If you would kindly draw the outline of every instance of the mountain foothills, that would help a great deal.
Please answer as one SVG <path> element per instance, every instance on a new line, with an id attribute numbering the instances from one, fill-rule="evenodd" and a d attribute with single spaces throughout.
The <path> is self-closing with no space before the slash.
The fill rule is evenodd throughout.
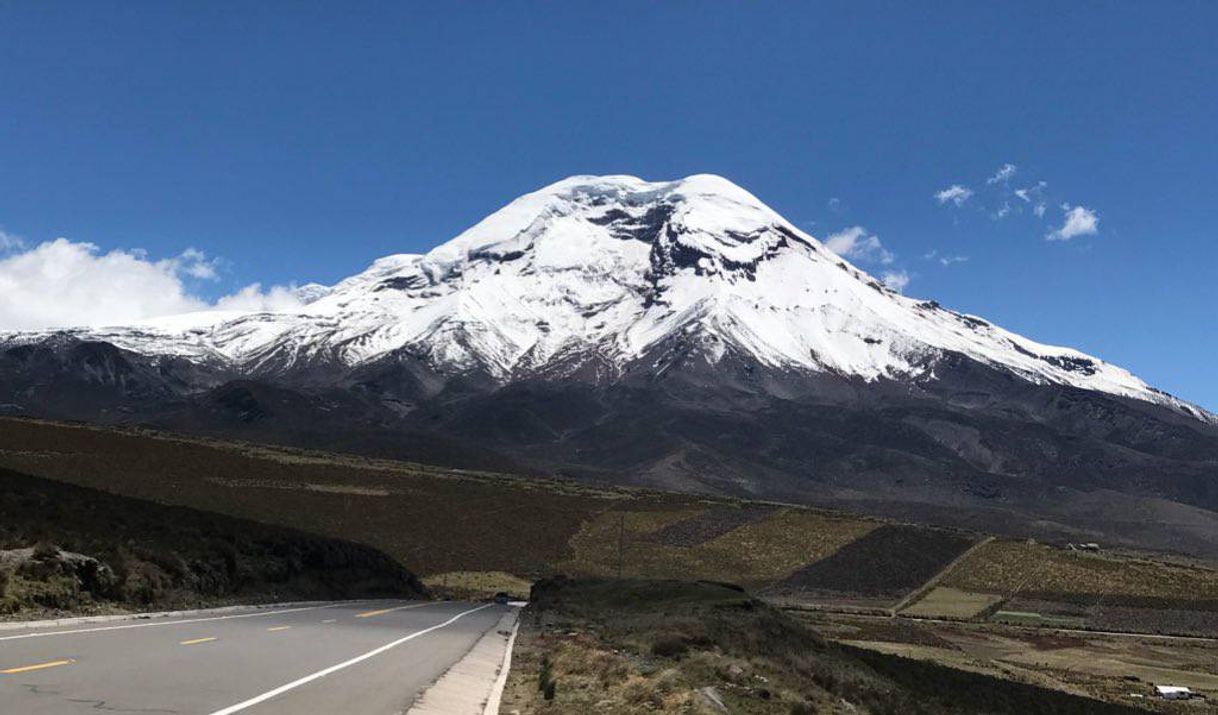
<path id="1" fill-rule="evenodd" d="M 893 292 L 724 178 L 702 175 L 657 184 L 626 176 L 572 177 L 520 198 L 425 255 L 391 255 L 332 287 L 305 285 L 296 311 L 271 313 L 202 312 L 128 326 L 0 334 L 0 413 L 139 425 L 475 467 L 523 470 L 716 494 L 810 503 L 1017 534 L 1095 539 L 1218 557 L 1218 417 L 1149 386 L 1129 372 L 1074 350 L 1038 344 L 981 319 Z"/>

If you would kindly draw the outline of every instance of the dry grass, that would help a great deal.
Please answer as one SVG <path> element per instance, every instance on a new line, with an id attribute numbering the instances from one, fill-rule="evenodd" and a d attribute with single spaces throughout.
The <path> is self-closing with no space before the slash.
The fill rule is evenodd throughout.
<path id="1" fill-rule="evenodd" d="M 1039 597 L 1068 595 L 1084 601 L 1111 603 L 1124 600 L 1159 599 L 1170 601 L 1218 602 L 1218 571 L 1199 567 L 1151 561 L 1113 555 L 1075 552 L 1026 541 L 994 541 L 979 548 L 955 568 L 943 584 L 965 591 L 994 594 L 1006 597 L 1035 594 Z"/>
<path id="2" fill-rule="evenodd" d="M 464 571 L 428 575 L 422 581 L 436 596 L 462 600 L 482 600 L 490 598 L 501 592 L 506 593 L 515 598 L 527 599 L 531 586 L 531 582 L 512 574 L 500 571 L 474 572 Z"/>
<path id="3" fill-rule="evenodd" d="M 523 624 L 501 712 L 531 715 L 566 713 L 715 713 L 708 691 L 734 715 L 787 715 L 809 713 L 850 713 L 884 715 L 1075 713 L 1134 713 L 1127 709 L 1006 680 L 835 646 L 794 620 L 734 589 L 714 584 L 665 581 L 558 581 L 539 584 L 536 600 L 523 612 Z"/>
<path id="4" fill-rule="evenodd" d="M 359 541 L 379 548 L 420 574 L 506 572 L 526 580 L 561 572 L 616 574 L 618 513 L 624 513 L 627 526 L 625 572 L 633 575 L 673 576 L 759 583 L 779 579 L 809 561 L 816 560 L 875 527 L 878 521 L 794 507 L 776 509 L 760 521 L 745 524 L 693 549 L 646 543 L 645 536 L 672 523 L 710 512 L 737 508 L 739 502 L 624 488 L 591 486 L 569 481 L 521 477 L 343 455 L 44 422 L 0 419 L 0 465 L 32 474 L 168 504 L 176 504 Z"/>
<path id="5" fill-rule="evenodd" d="M 708 507 L 665 512 L 613 510 L 588 521 L 572 540 L 574 557 L 560 564 L 560 569 L 569 573 L 596 576 L 614 576 L 618 566 L 619 530 L 624 527 L 622 576 L 632 578 L 658 578 L 724 580 L 751 587 L 767 585 L 780 580 L 807 563 L 820 560 L 875 528 L 878 522 L 797 508 L 784 508 L 695 546 L 675 546 L 655 542 L 648 537 L 661 529 L 703 513 Z"/>
<path id="6" fill-rule="evenodd" d="M 998 596 L 987 594 L 964 591 L 949 587 L 937 587 L 912 605 L 902 610 L 903 615 L 932 618 L 967 619 L 975 617 L 1001 600 Z"/>
<path id="7" fill-rule="evenodd" d="M 1209 695 L 1209 701 L 1187 703 L 1186 712 L 1218 712 L 1218 677 L 1213 668 L 1218 659 L 1218 644 L 1212 641 L 1155 639 L 1035 630 L 982 623 L 964 623 L 946 626 L 903 619 L 862 619 L 836 614 L 818 614 L 804 617 L 827 636 L 857 646 L 1034 684 L 1114 702 L 1132 703 L 1131 693 L 1150 695 L 1152 682 L 1186 685 Z M 1145 697 L 1140 704 L 1167 712 L 1182 711 Z"/>

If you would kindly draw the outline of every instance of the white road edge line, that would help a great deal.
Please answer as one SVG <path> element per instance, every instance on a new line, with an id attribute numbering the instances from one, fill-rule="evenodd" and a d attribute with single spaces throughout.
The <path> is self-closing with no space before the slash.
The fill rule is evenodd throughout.
<path id="1" fill-rule="evenodd" d="M 483 715 L 498 715 L 502 697 L 510 670 L 513 651 L 519 628 L 522 612 L 518 610 L 512 630 L 506 645 L 506 648 L 499 672 L 483 711 Z"/>
<path id="2" fill-rule="evenodd" d="M 0 636 L 0 641 L 45 637 L 149 627 L 187 624 L 223 620 L 267 616 L 337 607 L 365 601 L 339 602 L 324 605 L 229 615 L 210 617 L 183 619 L 174 619 L 161 621 L 68 630 L 21 634 L 8 636 Z"/>
<path id="3" fill-rule="evenodd" d="M 387 651 L 415 638 L 446 627 L 467 615 L 487 608 L 495 604 L 489 603 L 462 612 L 439 624 L 415 632 L 348 660 L 308 675 L 237 704 L 213 712 L 208 715 L 229 715 L 244 710 L 308 683 L 349 667 Z"/>

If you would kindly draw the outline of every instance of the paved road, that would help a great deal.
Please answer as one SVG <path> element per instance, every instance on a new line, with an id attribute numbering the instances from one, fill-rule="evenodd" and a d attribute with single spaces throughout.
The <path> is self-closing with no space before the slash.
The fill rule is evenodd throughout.
<path id="1" fill-rule="evenodd" d="M 401 713 L 417 695 L 459 659 L 497 622 L 506 606 L 463 603 L 376 601 L 231 611 L 203 615 L 0 632 L 0 715 L 49 715 L 104 712 L 221 715 L 244 713 L 251 715 L 376 715 Z"/>

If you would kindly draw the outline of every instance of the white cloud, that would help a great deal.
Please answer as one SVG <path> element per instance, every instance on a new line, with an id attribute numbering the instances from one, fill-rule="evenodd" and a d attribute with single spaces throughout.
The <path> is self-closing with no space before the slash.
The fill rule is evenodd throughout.
<path id="1" fill-rule="evenodd" d="M 1065 213 L 1065 219 L 1062 226 L 1046 235 L 1047 240 L 1058 240 L 1065 241 L 1080 236 L 1098 234 L 1099 216 L 1095 211 L 1082 206 L 1071 206 L 1063 203 L 1062 208 Z"/>
<path id="2" fill-rule="evenodd" d="M 867 229 L 861 226 L 853 226 L 826 237 L 825 244 L 828 249 L 841 256 L 860 261 L 879 263 L 885 265 L 890 264 L 895 260 L 895 256 L 883 246 L 878 236 L 868 233 Z"/>
<path id="3" fill-rule="evenodd" d="M 219 299 L 215 305 L 215 309 L 251 312 L 286 312 L 300 308 L 304 303 L 297 288 L 289 286 L 272 286 L 264 291 L 259 283 L 254 283 L 243 288 L 236 293 Z"/>
<path id="4" fill-rule="evenodd" d="M 911 280 L 911 276 L 903 269 L 898 271 L 887 271 L 881 275 L 881 281 L 889 288 L 897 292 L 902 292 Z"/>
<path id="5" fill-rule="evenodd" d="M 1015 196 L 1024 202 L 1032 205 L 1034 214 L 1039 218 L 1044 216 L 1047 206 L 1044 200 L 1044 193 L 1047 186 L 1046 182 L 1042 180 L 1029 187 L 1017 189 L 1013 192 Z"/>
<path id="6" fill-rule="evenodd" d="M 950 202 L 959 207 L 963 205 L 973 194 L 972 190 L 958 184 L 954 184 L 949 187 L 938 192 L 934 196 L 941 205 Z"/>
<path id="7" fill-rule="evenodd" d="M 843 210 L 842 200 L 838 197 L 830 197 L 827 202 L 827 207 L 835 213 L 841 213 Z"/>
<path id="8" fill-rule="evenodd" d="M 986 180 L 986 185 L 992 185 L 1000 183 L 1005 183 L 1017 173 L 1017 167 L 1011 163 L 1006 163 L 997 170 L 995 174 Z"/>
<path id="9" fill-rule="evenodd" d="M 954 264 L 966 262 L 970 259 L 966 256 L 960 255 L 940 255 L 938 249 L 934 249 L 922 255 L 923 260 L 935 260 L 945 267 L 950 266 Z"/>
<path id="10" fill-rule="evenodd" d="M 1009 202 L 1004 202 L 1002 206 L 992 215 L 995 220 L 1000 220 L 1004 218 L 1009 215 L 1012 209 Z"/>
<path id="11" fill-rule="evenodd" d="M 206 254 L 194 248 L 188 248 L 178 259 L 180 272 L 197 279 L 214 281 L 219 279 L 216 260 L 208 260 Z"/>
<path id="12" fill-rule="evenodd" d="M 9 251 L 19 249 L 24 246 L 24 241 L 18 236 L 0 230 L 0 253 L 5 253 Z"/>
<path id="13" fill-rule="evenodd" d="M 290 290 L 275 286 L 266 292 L 255 284 L 212 304 L 189 291 L 183 277 L 210 280 L 216 279 L 215 263 L 199 251 L 191 249 L 176 257 L 155 261 L 139 250 L 116 250 L 104 253 L 94 244 L 59 238 L 0 259 L 0 330 L 120 325 L 160 316 L 214 309 L 284 310 L 291 309 Z"/>
<path id="14" fill-rule="evenodd" d="M 1038 199 L 1043 193 L 1048 184 L 1044 181 L 1040 181 L 1032 186 L 1020 189 L 1016 189 L 1013 193 L 1020 199 L 1026 203 L 1032 203 Z"/>

